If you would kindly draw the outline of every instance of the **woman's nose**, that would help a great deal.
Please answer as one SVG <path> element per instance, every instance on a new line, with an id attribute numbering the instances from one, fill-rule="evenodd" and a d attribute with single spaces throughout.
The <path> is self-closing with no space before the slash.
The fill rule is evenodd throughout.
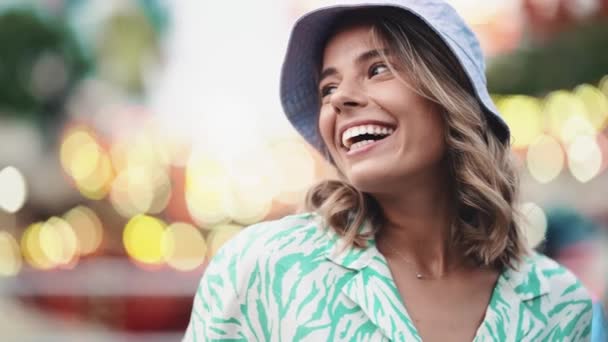
<path id="1" fill-rule="evenodd" d="M 331 97 L 330 103 L 335 109 L 337 114 L 339 114 L 358 107 L 364 107 L 367 102 L 367 98 L 364 91 L 358 85 L 342 82 L 335 90 Z"/>

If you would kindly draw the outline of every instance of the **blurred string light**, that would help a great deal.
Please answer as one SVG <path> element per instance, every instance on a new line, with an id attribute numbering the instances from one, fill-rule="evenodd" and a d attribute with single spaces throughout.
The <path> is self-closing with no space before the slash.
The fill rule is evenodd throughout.
<path id="1" fill-rule="evenodd" d="M 63 219 L 56 217 L 52 217 L 41 225 L 39 233 L 39 240 L 41 249 L 48 261 L 54 266 L 61 266 L 70 268 L 75 265 L 78 254 L 78 240 L 71 226 Z"/>
<path id="2" fill-rule="evenodd" d="M 307 188 L 312 184 L 315 178 L 315 162 L 312 155 L 308 149 L 302 142 L 293 140 L 283 140 L 270 146 L 270 151 L 275 163 L 275 168 L 278 172 L 278 187 L 280 192 L 275 199 L 283 203 L 290 204 L 295 204 L 299 202 Z"/>
<path id="3" fill-rule="evenodd" d="M 600 169 L 598 173 L 601 174 L 608 168 L 608 138 L 606 135 L 602 134 L 598 134 L 596 137 L 598 146 L 600 148 L 601 154 L 601 160 L 602 158 Z"/>
<path id="4" fill-rule="evenodd" d="M 533 248 L 537 247 L 545 238 L 547 230 L 547 218 L 545 212 L 536 204 L 531 202 L 523 203 L 520 209 L 524 219 L 522 226 L 529 246 Z"/>
<path id="5" fill-rule="evenodd" d="M 92 130 L 84 126 L 74 126 L 67 130 L 62 141 L 60 149 L 60 157 L 61 163 L 66 173 L 71 176 L 82 195 L 88 198 L 98 200 L 104 198 L 110 190 L 110 185 L 114 175 L 112 164 L 108 154 L 99 144 L 95 135 Z"/>
<path id="6" fill-rule="evenodd" d="M 103 229 L 101 221 L 94 211 L 84 206 L 79 206 L 72 209 L 65 214 L 63 218 L 72 228 L 78 243 L 80 256 L 88 255 L 94 253 L 100 246 L 103 240 Z"/>
<path id="7" fill-rule="evenodd" d="M 27 197 L 27 188 L 25 179 L 21 172 L 15 167 L 10 166 L 0 170 L 0 210 L 3 210 L 9 213 L 15 213 L 21 209 L 25 202 Z"/>
<path id="8" fill-rule="evenodd" d="M 205 260 L 207 253 L 207 245 L 203 236 L 198 228 L 186 223 L 173 223 L 164 231 L 161 240 L 161 247 L 163 258 L 170 267 L 180 271 L 190 271 L 202 265 Z"/>
<path id="9" fill-rule="evenodd" d="M 602 152 L 594 136 L 578 136 L 568 147 L 568 165 L 571 173 L 577 180 L 583 183 L 587 182 L 595 177 L 599 173 L 602 162 Z"/>
<path id="10" fill-rule="evenodd" d="M 536 138 L 542 134 L 544 127 L 544 122 L 541 103 L 537 98 L 526 96 L 511 96 L 498 100 L 497 105 L 505 120 L 509 126 L 512 132 L 513 148 L 524 148 L 531 144 Z"/>
<path id="11" fill-rule="evenodd" d="M 76 265 L 81 254 L 81 245 L 78 236 L 75 231 L 70 222 L 62 218 L 56 217 L 52 217 L 46 221 L 34 223 L 27 227 L 21 238 L 21 250 L 25 259 L 32 267 L 43 270 L 55 268 L 72 268 Z"/>
<path id="12" fill-rule="evenodd" d="M 21 238 L 21 248 L 24 258 L 28 263 L 31 266 L 37 269 L 46 270 L 50 269 L 56 266 L 47 256 L 42 249 L 41 237 L 40 235 L 43 222 L 37 222 L 28 226 L 25 230 Z"/>
<path id="13" fill-rule="evenodd" d="M 162 221 L 156 218 L 146 215 L 141 214 L 135 216 L 129 220 L 123 232 L 123 242 L 127 253 L 132 259 L 145 265 L 158 265 L 162 263 L 163 259 L 162 242 L 162 238 L 166 228 L 166 224 Z"/>
<path id="14" fill-rule="evenodd" d="M 592 85 L 585 84 L 577 87 L 574 91 L 574 95 L 581 100 L 586 109 L 587 117 L 589 121 L 595 130 L 596 133 L 602 132 L 608 122 L 608 96 L 603 93 L 600 89 Z"/>
<path id="15" fill-rule="evenodd" d="M 111 156 L 118 174 L 113 183 L 110 198 L 112 205 L 123 216 L 129 218 L 135 215 L 143 213 L 156 214 L 161 212 L 166 208 L 171 196 L 172 186 L 169 176 L 170 155 L 168 151 L 156 137 L 157 133 L 151 124 L 146 124 L 144 130 L 131 137 L 119 140 L 111 149 Z"/>
<path id="16" fill-rule="evenodd" d="M 228 201 L 227 197 L 229 193 L 229 181 L 228 172 L 226 168 L 219 160 L 214 158 L 209 154 L 201 150 L 196 150 L 192 154 L 186 168 L 185 194 L 188 211 L 195 222 L 204 228 L 224 222 L 229 221 L 229 216 L 223 204 Z"/>
<path id="17" fill-rule="evenodd" d="M 558 141 L 554 138 L 548 135 L 542 135 L 533 142 L 528 149 L 527 154 L 527 166 L 530 173 L 539 183 L 548 183 L 557 177 L 562 170 L 564 165 L 564 155 L 561 147 Z"/>
<path id="18" fill-rule="evenodd" d="M 18 244 L 14 237 L 9 233 L 4 231 L 0 231 L 0 277 L 7 277 L 14 276 L 18 274 L 22 267 L 22 259 Z"/>
<path id="19" fill-rule="evenodd" d="M 118 213 L 125 217 L 129 218 L 135 215 L 143 213 L 159 213 L 165 209 L 170 198 L 171 192 L 171 183 L 167 172 L 161 168 L 147 168 L 143 166 L 137 167 L 130 167 L 120 172 L 113 182 L 110 197 L 110 201 Z"/>
<path id="20" fill-rule="evenodd" d="M 608 99 L 608 75 L 605 75 L 600 81 L 599 85 L 599 89 Z"/>
<path id="21" fill-rule="evenodd" d="M 207 238 L 208 252 L 208 258 L 212 258 L 224 244 L 238 234 L 242 230 L 242 226 L 234 224 L 222 224 L 214 227 L 213 228 Z"/>
<path id="22" fill-rule="evenodd" d="M 568 145 L 578 134 L 593 134 L 593 128 L 588 122 L 586 115 L 586 109 L 582 101 L 571 93 L 565 90 L 561 90 L 550 93 L 545 100 L 545 115 L 548 121 L 548 131 L 552 136 L 561 138 L 559 139 Z"/>
<path id="23" fill-rule="evenodd" d="M 278 185 L 277 169 L 274 164 L 272 157 L 266 150 L 255 150 L 249 152 L 234 160 L 228 165 L 229 175 L 229 193 L 223 197 L 224 201 L 223 205 L 226 212 L 232 220 L 245 225 L 255 223 L 263 219 L 270 211 L 272 205 L 272 201 L 278 192 Z"/>
<path id="24" fill-rule="evenodd" d="M 102 231 L 101 222 L 95 213 L 90 208 L 79 206 L 67 212 L 63 217 L 51 217 L 47 221 L 34 223 L 27 227 L 22 235 L 20 245 L 22 254 L 27 263 L 36 269 L 45 270 L 56 268 L 70 269 L 75 267 L 80 257 L 93 253 L 99 248 L 102 240 Z"/>

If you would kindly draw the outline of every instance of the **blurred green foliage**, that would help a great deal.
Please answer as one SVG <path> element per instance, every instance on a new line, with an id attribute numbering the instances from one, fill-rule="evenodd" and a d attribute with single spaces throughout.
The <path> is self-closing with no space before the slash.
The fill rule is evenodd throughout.
<path id="1" fill-rule="evenodd" d="M 515 52 L 497 57 L 490 63 L 487 74 L 488 80 L 488 86 L 491 92 L 497 94 L 523 94 L 535 96 L 543 95 L 550 91 L 560 89 L 570 89 L 584 83 L 597 83 L 604 75 L 608 74 L 608 20 L 587 22 L 563 32 L 544 44 L 538 44 L 521 48 Z"/>
<path id="2" fill-rule="evenodd" d="M 0 114 L 24 117 L 29 117 L 36 121 L 46 121 L 59 115 L 64 101 L 71 88 L 89 71 L 91 64 L 86 58 L 76 41 L 72 32 L 59 18 L 43 17 L 33 10 L 17 8 L 0 13 L 0 81 Z M 35 66 L 44 56 L 52 56 L 56 66 L 60 66 L 62 70 L 46 70 L 48 91 L 40 91 L 40 79 L 36 85 Z M 62 75 L 54 85 L 53 74 Z"/>

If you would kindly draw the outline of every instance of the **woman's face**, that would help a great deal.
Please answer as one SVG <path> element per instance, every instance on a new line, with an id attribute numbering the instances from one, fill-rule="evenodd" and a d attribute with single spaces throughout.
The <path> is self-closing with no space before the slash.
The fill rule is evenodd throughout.
<path id="1" fill-rule="evenodd" d="M 372 45 L 370 26 L 356 26 L 339 32 L 328 41 L 323 56 L 319 89 L 321 100 L 319 127 L 323 140 L 337 166 L 351 183 L 359 190 L 370 193 L 391 192 L 392 186 L 407 180 L 419 180 L 439 175 L 445 150 L 444 133 L 444 124 L 437 106 L 413 91 L 403 80 L 408 78 L 407 74 L 394 75 L 377 50 L 385 48 Z M 391 52 L 385 50 L 391 60 Z"/>

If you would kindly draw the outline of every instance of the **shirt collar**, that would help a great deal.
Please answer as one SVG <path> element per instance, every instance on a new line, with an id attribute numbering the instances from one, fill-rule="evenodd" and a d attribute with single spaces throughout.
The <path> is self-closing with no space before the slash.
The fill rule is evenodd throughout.
<path id="1" fill-rule="evenodd" d="M 528 255 L 523 257 L 521 261 L 517 263 L 514 268 L 506 267 L 499 278 L 499 282 L 504 282 L 505 287 L 517 298 L 522 301 L 530 300 L 549 293 L 550 286 L 545 271 L 537 261 L 539 257 L 538 253 L 533 252 Z M 372 259 L 379 251 L 377 250 L 375 240 L 370 238 L 365 248 L 360 248 L 353 246 L 349 246 L 345 247 L 345 240 L 332 229 L 326 225 L 328 243 L 327 258 L 336 264 L 354 271 L 359 271 L 369 266 Z M 361 228 L 362 232 L 370 232 L 372 228 L 368 221 Z"/>

